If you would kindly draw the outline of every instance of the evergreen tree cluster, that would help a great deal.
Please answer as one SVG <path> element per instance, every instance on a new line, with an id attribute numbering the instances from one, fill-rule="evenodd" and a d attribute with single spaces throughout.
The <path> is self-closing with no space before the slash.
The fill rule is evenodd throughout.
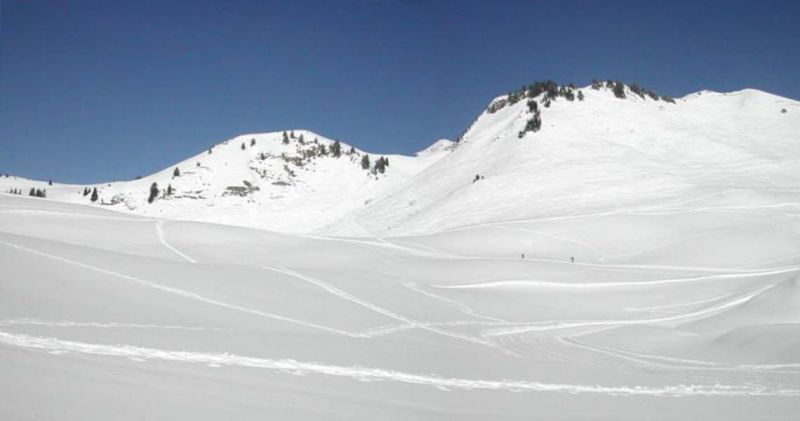
<path id="1" fill-rule="evenodd" d="M 8 194 L 20 195 L 22 194 L 22 190 L 20 189 L 12 188 L 7 191 Z"/>
<path id="2" fill-rule="evenodd" d="M 90 200 L 93 202 L 95 202 L 97 201 L 99 196 L 98 193 L 96 186 L 92 191 Z"/>
<path id="3" fill-rule="evenodd" d="M 625 99 L 626 97 L 625 89 L 625 85 L 620 82 L 613 82 L 611 86 L 614 96 L 621 99 Z"/>
<path id="4" fill-rule="evenodd" d="M 322 144 L 317 141 L 313 146 L 307 149 L 304 149 L 300 151 L 303 160 L 310 160 L 316 157 L 326 156 L 330 153 L 326 145 Z"/>
<path id="5" fill-rule="evenodd" d="M 44 198 L 46 197 L 46 190 L 44 189 L 39 189 L 31 188 L 29 192 L 29 196 L 33 197 Z"/>
<path id="6" fill-rule="evenodd" d="M 550 80 L 544 81 L 536 81 L 527 86 L 523 86 L 518 90 L 510 92 L 507 96 L 494 102 L 487 107 L 487 112 L 493 113 L 506 106 L 515 104 L 521 100 L 526 98 L 533 99 L 543 95 L 542 99 L 542 103 L 545 107 L 549 107 L 551 102 L 562 96 L 569 101 L 574 101 L 577 89 L 573 83 L 562 86 L 555 81 Z"/>
<path id="7" fill-rule="evenodd" d="M 526 132 L 536 132 L 540 130 L 541 126 L 541 116 L 540 111 L 538 107 L 538 104 L 535 100 L 531 99 L 527 101 L 528 110 L 532 115 L 528 120 L 523 130 L 518 133 L 518 138 L 523 138 Z"/>
<path id="8" fill-rule="evenodd" d="M 388 166 L 389 166 L 389 160 L 382 156 L 377 160 L 376 160 L 372 169 L 372 173 L 374 174 L 378 173 L 383 174 Z"/>
<path id="9" fill-rule="evenodd" d="M 174 171 L 173 172 L 173 178 L 175 177 L 179 177 L 180 175 L 180 171 L 178 167 L 175 167 Z"/>
<path id="10" fill-rule="evenodd" d="M 630 91 L 643 99 L 649 98 L 655 101 L 664 101 L 670 103 L 675 104 L 675 100 L 669 96 L 657 94 L 655 91 L 640 87 L 637 83 L 632 83 L 627 86 Z M 626 98 L 626 94 L 625 91 L 626 85 L 619 81 L 608 80 L 604 82 L 593 79 L 592 81 L 591 88 L 595 90 L 599 90 L 604 87 L 613 91 L 615 97 L 622 99 Z"/>

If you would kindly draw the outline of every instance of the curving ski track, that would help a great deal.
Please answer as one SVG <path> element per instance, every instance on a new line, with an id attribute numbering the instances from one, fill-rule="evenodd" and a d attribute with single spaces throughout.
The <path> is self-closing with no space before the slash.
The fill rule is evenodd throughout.
<path id="1" fill-rule="evenodd" d="M 416 374 L 378 368 L 331 365 L 315 362 L 304 362 L 287 359 L 270 359 L 241 356 L 225 353 L 221 354 L 166 350 L 126 345 L 105 345 L 0 332 L 0 344 L 27 349 L 46 351 L 56 355 L 75 353 L 100 356 L 126 358 L 136 360 L 156 360 L 207 365 L 217 367 L 228 366 L 272 370 L 297 374 L 316 374 L 348 378 L 363 381 L 388 381 L 432 387 L 447 390 L 492 390 L 516 392 L 546 392 L 576 394 L 588 393 L 615 396 L 631 395 L 673 397 L 698 396 L 767 396 L 800 397 L 800 390 L 768 388 L 764 386 L 715 384 L 707 385 L 684 384 L 657 386 L 612 386 L 548 383 L 520 380 L 492 380 L 453 378 Z"/>

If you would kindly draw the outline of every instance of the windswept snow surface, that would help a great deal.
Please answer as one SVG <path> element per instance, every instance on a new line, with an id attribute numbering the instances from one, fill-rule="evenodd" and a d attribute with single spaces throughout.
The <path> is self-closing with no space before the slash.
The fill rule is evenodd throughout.
<path id="1" fill-rule="evenodd" d="M 281 133 L 239 136 L 183 162 L 141 180 L 98 184 L 99 200 L 92 205 L 81 186 L 0 177 L 0 190 L 47 188 L 47 199 L 0 194 L 0 419 L 150 419 L 643 420 L 795 420 L 800 409 L 800 109 L 797 102 L 753 90 L 725 94 L 702 91 L 670 103 L 584 88 L 585 101 L 558 100 L 541 109 L 542 130 L 517 137 L 529 115 L 525 101 L 480 116 L 457 144 L 442 140 L 413 157 L 392 156 L 384 174 L 362 170 L 360 150 L 337 158 L 313 154 L 334 141 L 301 130 L 285 145 Z M 176 192 L 146 203 L 151 183 Z"/>
<path id="2" fill-rule="evenodd" d="M 800 234 L 796 215 L 782 208 L 762 208 L 732 214 L 725 210 L 673 215 L 600 215 L 583 219 L 498 223 L 431 235 L 377 238 L 338 238 L 285 234 L 230 226 L 123 215 L 101 208 L 0 194 L 0 419 L 457 419 L 632 419 L 792 419 L 800 410 Z M 527 252 L 526 260 L 508 250 L 510 243 Z M 690 247 L 706 247 L 708 253 L 687 253 Z M 620 245 L 612 233 L 628 230 Z M 547 245 L 549 253 L 536 253 L 540 241 Z"/>

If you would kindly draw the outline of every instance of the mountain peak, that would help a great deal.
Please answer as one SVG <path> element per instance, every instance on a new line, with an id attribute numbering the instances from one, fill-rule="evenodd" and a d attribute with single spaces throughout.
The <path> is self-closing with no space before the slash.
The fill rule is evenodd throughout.
<path id="1" fill-rule="evenodd" d="M 724 93 L 701 91 L 675 100 L 636 85 L 612 81 L 595 81 L 584 87 L 542 80 L 495 99 L 456 142 L 442 138 L 413 156 L 372 154 L 305 129 L 239 135 L 142 179 L 85 186 L 53 184 L 11 177 L 0 178 L 2 192 L 46 191 L 47 199 L 98 205 L 143 215 L 240 225 L 284 231 L 340 235 L 428 233 L 466 225 L 526 218 L 552 218 L 583 212 L 600 212 L 626 204 L 637 205 L 711 191 L 735 182 L 742 186 L 782 185 L 800 177 L 794 164 L 800 157 L 795 139 L 800 127 L 800 103 L 755 89 Z"/>
<path id="2" fill-rule="evenodd" d="M 456 144 L 457 143 L 448 139 L 439 139 L 428 147 L 414 154 L 418 157 L 426 157 L 438 154 L 452 151 Z"/>

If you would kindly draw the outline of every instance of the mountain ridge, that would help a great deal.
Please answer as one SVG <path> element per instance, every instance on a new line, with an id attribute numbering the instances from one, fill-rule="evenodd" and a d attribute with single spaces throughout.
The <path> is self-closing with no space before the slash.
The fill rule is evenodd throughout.
<path id="1" fill-rule="evenodd" d="M 441 139 L 413 156 L 372 154 L 308 130 L 243 134 L 214 145 L 207 150 L 139 180 L 110 182 L 86 186 L 54 184 L 0 176 L 0 191 L 45 189 L 49 199 L 92 204 L 85 188 L 98 189 L 97 203 L 116 210 L 152 216 L 229 224 L 291 232 L 314 232 L 327 235 L 397 235 L 429 232 L 493 220 L 573 214 L 612 207 L 662 201 L 720 186 L 701 180 L 735 175 L 729 166 L 757 161 L 774 166 L 767 176 L 790 179 L 798 176 L 783 164 L 800 156 L 793 134 L 800 132 L 800 102 L 750 88 L 723 94 L 704 90 L 672 100 L 645 89 L 606 81 L 582 87 L 555 85 L 545 82 L 493 99 L 457 142 Z M 708 167 L 705 175 L 691 174 L 698 167 Z M 762 174 L 750 177 L 763 185 Z M 330 149 L 339 144 L 338 157 Z M 764 133 L 758 133 L 758 126 L 768 127 Z"/>

